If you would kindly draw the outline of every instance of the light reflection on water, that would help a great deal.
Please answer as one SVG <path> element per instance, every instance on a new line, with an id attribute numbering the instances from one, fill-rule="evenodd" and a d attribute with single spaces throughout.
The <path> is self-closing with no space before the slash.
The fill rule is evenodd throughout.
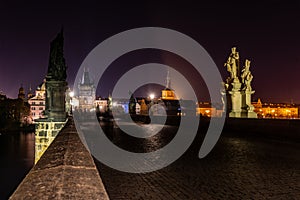
<path id="1" fill-rule="evenodd" d="M 28 172 L 33 166 L 34 162 L 35 138 L 34 133 L 28 133 L 12 132 L 6 134 L 2 133 L 0 136 L 0 180 L 0 199 L 7 199 L 13 192 Z"/>

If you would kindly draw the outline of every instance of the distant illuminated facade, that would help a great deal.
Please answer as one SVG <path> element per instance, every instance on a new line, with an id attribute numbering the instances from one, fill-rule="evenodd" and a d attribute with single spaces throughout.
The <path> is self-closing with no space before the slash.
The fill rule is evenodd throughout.
<path id="1" fill-rule="evenodd" d="M 30 106 L 30 114 L 32 119 L 35 120 L 44 117 L 43 112 L 45 109 L 45 95 L 46 91 L 45 86 L 45 81 L 44 79 L 43 83 L 38 86 L 35 92 L 35 94 L 32 98 L 28 99 L 28 102 Z"/>
<path id="2" fill-rule="evenodd" d="M 142 99 L 138 101 L 138 106 L 139 104 L 138 109 L 138 113 L 141 115 L 148 115 L 149 111 L 149 108 L 147 104 L 146 103 L 145 99 Z"/>
<path id="3" fill-rule="evenodd" d="M 108 101 L 107 99 L 103 99 L 99 98 L 95 100 L 94 103 L 94 107 L 100 110 L 98 111 L 101 113 L 107 112 L 106 111 L 108 110 Z"/>
<path id="4" fill-rule="evenodd" d="M 259 98 L 257 102 L 252 102 L 253 105 L 255 109 L 254 111 L 256 112 L 259 118 L 283 118 L 290 119 L 299 118 L 298 108 L 297 106 L 293 104 L 275 103 L 262 103 L 260 99 Z"/>
<path id="5" fill-rule="evenodd" d="M 222 117 L 223 113 L 223 109 L 218 108 L 214 107 L 212 107 L 211 103 L 207 102 L 202 102 L 198 103 L 198 104 L 196 108 L 196 114 L 199 115 L 209 117 Z"/>

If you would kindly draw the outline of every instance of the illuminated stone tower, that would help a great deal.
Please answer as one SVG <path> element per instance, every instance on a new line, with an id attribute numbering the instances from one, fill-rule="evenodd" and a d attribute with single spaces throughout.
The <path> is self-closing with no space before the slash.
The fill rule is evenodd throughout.
<path id="1" fill-rule="evenodd" d="M 66 117 L 65 102 L 65 94 L 67 87 L 66 76 L 67 78 L 66 71 L 66 67 L 63 50 L 63 44 L 64 40 L 63 35 L 63 30 L 62 30 L 51 43 L 50 48 L 50 54 L 48 68 L 48 72 L 46 78 L 46 116 L 50 119 L 54 121 L 65 121 Z"/>
<path id="2" fill-rule="evenodd" d="M 162 90 L 162 99 L 165 100 L 176 100 L 176 98 L 175 93 L 173 89 L 171 89 L 171 80 L 169 70 L 167 72 L 166 82 L 166 86 L 164 90 Z"/>
<path id="3" fill-rule="evenodd" d="M 87 112 L 92 111 L 90 110 L 94 108 L 95 92 L 95 87 L 93 83 L 90 78 L 88 70 L 84 69 L 83 75 L 80 84 L 78 85 L 79 93 L 78 97 L 79 103 L 79 108 L 77 108 L 81 111 Z"/>

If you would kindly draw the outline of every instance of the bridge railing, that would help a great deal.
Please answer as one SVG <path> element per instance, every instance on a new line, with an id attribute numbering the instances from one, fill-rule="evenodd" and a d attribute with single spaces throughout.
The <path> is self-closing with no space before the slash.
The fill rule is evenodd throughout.
<path id="1" fill-rule="evenodd" d="M 11 200 L 20 199 L 98 199 L 109 199 L 99 174 L 92 157 L 81 141 L 76 130 L 72 117 L 70 117 L 67 123 L 57 136 L 37 163 L 24 179 L 10 198 Z"/>

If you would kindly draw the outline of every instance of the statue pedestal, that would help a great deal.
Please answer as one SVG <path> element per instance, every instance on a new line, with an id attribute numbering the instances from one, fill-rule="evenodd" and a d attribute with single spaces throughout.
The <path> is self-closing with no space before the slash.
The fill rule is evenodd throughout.
<path id="1" fill-rule="evenodd" d="M 46 99 L 46 114 L 48 118 L 53 120 L 54 121 L 59 121 L 64 122 L 66 119 L 65 98 L 65 95 L 67 87 L 67 83 L 65 81 L 61 81 L 47 80 L 46 83 Z"/>
<path id="2" fill-rule="evenodd" d="M 242 117 L 245 118 L 257 118 L 257 113 L 254 112 L 254 107 L 251 102 L 251 95 L 256 91 L 248 90 L 247 89 L 242 91 L 242 108 L 243 112 Z"/>
<path id="3" fill-rule="evenodd" d="M 233 86 L 231 91 L 229 91 L 231 103 L 231 110 L 229 114 L 229 117 L 242 118 L 257 118 L 257 113 L 254 112 L 254 107 L 251 103 L 251 95 L 256 91 L 248 90 L 240 90 L 241 86 L 241 83 L 237 82 L 233 82 L 232 85 Z"/>
<path id="4" fill-rule="evenodd" d="M 229 117 L 241 117 L 241 111 L 242 113 L 241 104 L 241 95 L 240 91 L 234 92 L 230 91 L 231 99 L 232 103 L 231 104 L 232 108 L 230 114 L 229 112 Z"/>
<path id="5" fill-rule="evenodd" d="M 241 83 L 239 82 L 234 81 L 232 84 L 232 86 L 233 86 L 231 91 L 229 91 L 229 93 L 231 97 L 231 112 L 229 113 L 229 117 L 241 117 L 242 107 L 242 103 L 241 99 L 242 99 L 240 88 L 241 88 Z"/>

